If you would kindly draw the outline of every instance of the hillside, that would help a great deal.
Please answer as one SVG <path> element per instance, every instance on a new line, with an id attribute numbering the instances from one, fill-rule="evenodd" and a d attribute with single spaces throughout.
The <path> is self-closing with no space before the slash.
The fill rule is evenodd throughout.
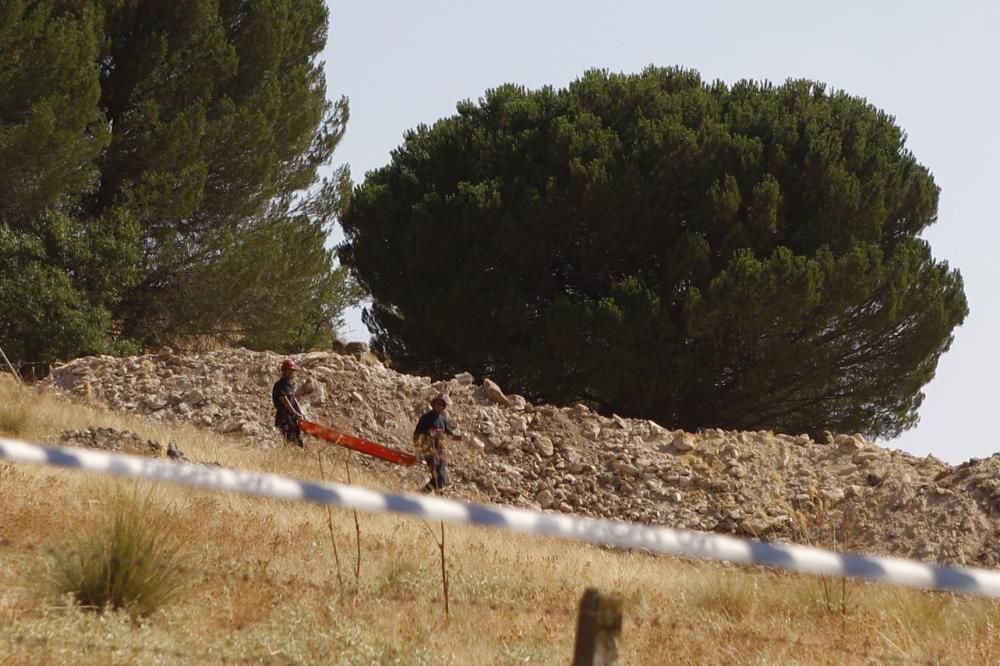
<path id="1" fill-rule="evenodd" d="M 588 585 L 623 599 L 622 664 L 665 664 L 995 664 L 1000 653 L 1000 604 L 988 599 L 673 558 L 460 525 L 447 525 L 446 565 L 451 612 L 444 609 L 439 526 L 411 516 L 363 513 L 164 484 L 133 483 L 67 469 L 0 461 L 0 665 L 210 664 L 492 664 L 565 664 L 573 651 L 577 603 Z M 271 431 L 267 395 L 279 357 L 236 350 L 189 357 L 168 354 L 128 359 L 82 359 L 59 369 L 47 386 L 22 387 L 0 374 L 0 435 L 176 458 L 292 477 L 347 482 L 398 492 L 412 491 L 425 480 L 419 470 L 395 467 L 309 439 L 306 450 L 281 446 Z M 456 398 L 454 420 L 481 444 L 455 449 L 456 497 L 584 506 L 591 513 L 655 512 L 706 525 L 718 503 L 708 482 L 732 482 L 753 509 L 752 484 L 782 438 L 753 451 L 741 443 L 735 460 L 747 472 L 715 477 L 735 461 L 713 440 L 741 437 L 716 433 L 676 436 L 646 423 L 600 418 L 584 410 L 535 408 L 461 378 L 446 383 Z M 170 576 L 177 594 L 149 616 L 82 610 L 52 584 L 56 557 L 76 554 L 116 507 L 133 506 L 136 497 L 151 497 L 156 510 L 142 519 L 152 535 L 180 547 L 180 568 Z M 399 376 L 369 358 L 321 354 L 303 358 L 312 387 L 309 408 L 314 416 L 405 447 L 414 418 L 437 388 L 430 379 Z M 847 465 L 839 446 L 786 442 L 790 467 L 822 461 Z M 789 532 L 827 546 L 832 538 L 818 511 L 788 514 L 791 521 L 816 520 L 811 532 Z M 680 499 L 654 495 L 642 472 Z M 566 475 L 589 482 L 590 490 L 573 494 Z M 621 456 L 626 431 L 640 452 Z M 807 479 L 823 479 L 828 472 L 810 472 Z"/>
<path id="2" fill-rule="evenodd" d="M 409 376 L 391 370 L 360 348 L 355 354 L 317 352 L 296 357 L 302 369 L 298 378 L 306 413 L 316 421 L 407 450 L 414 422 L 437 391 L 446 391 L 454 400 L 448 416 L 468 437 L 449 448 L 453 497 L 748 536 L 967 565 L 996 566 L 1000 560 L 995 509 L 1000 506 L 1000 456 L 953 467 L 933 457 L 921 458 L 878 446 L 857 435 L 839 434 L 819 443 L 804 435 L 709 430 L 698 433 L 676 431 L 650 421 L 601 416 L 581 405 L 563 408 L 531 404 L 488 381 L 479 386 L 468 373 L 448 379 Z M 60 392 L 105 404 L 118 411 L 207 428 L 256 448 L 282 445 L 273 427 L 270 394 L 281 356 L 238 349 L 184 356 L 166 349 L 157 354 L 129 358 L 87 357 L 57 367 L 45 384 Z M 404 488 L 417 489 L 423 481 L 423 470 L 398 468 L 367 460 L 363 464 L 387 467 L 399 476 Z M 309 448 L 328 446 L 316 440 L 307 440 Z"/>

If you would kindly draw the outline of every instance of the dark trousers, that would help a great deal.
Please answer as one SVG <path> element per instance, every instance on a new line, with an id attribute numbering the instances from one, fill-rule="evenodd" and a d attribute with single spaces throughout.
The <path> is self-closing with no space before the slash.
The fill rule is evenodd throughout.
<path id="1" fill-rule="evenodd" d="M 448 476 L 447 467 L 443 457 L 439 453 L 425 457 L 425 462 L 430 470 L 431 474 L 431 478 L 428 482 L 428 486 L 436 490 L 440 490 L 449 483 Z"/>
<path id="2" fill-rule="evenodd" d="M 304 447 L 297 419 L 293 414 L 280 412 L 276 414 L 275 425 L 278 427 L 286 441 L 293 443 L 300 447 Z"/>

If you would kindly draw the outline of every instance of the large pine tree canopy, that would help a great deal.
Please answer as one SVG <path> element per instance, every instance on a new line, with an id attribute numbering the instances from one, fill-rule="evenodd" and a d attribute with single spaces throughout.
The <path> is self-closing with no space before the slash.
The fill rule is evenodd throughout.
<path id="1" fill-rule="evenodd" d="M 931 175 L 905 147 L 905 136 L 892 117 L 863 100 L 814 82 L 707 84 L 692 70 L 650 68 L 636 76 L 589 71 L 566 89 L 529 90 L 510 84 L 490 91 L 477 103 L 461 102 L 455 116 L 409 131 L 385 167 L 372 171 L 354 193 L 342 220 L 346 239 L 339 251 L 374 299 L 364 318 L 375 334 L 372 345 L 401 369 L 439 375 L 468 369 L 533 399 L 561 403 L 584 401 L 607 413 L 649 418 L 688 429 L 715 427 L 811 432 L 828 429 L 891 437 L 914 425 L 926 385 L 968 311 L 960 274 L 934 258 L 920 233 L 936 220 L 938 190 Z"/>
<path id="2" fill-rule="evenodd" d="M 134 0 L 0 0 L 0 339 L 11 357 L 37 361 L 137 345 L 182 344 L 203 336 L 284 350 L 329 343 L 336 322 L 356 295 L 348 278 L 324 243 L 350 179 L 345 168 L 319 183 L 319 167 L 329 165 L 347 120 L 347 101 L 328 102 L 322 65 L 317 59 L 327 42 L 328 12 L 323 0 L 178 0 L 156 4 Z"/>

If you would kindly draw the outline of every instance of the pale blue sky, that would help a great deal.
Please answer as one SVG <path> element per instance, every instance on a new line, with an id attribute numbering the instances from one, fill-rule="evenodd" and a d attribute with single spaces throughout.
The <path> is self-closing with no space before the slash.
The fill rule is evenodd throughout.
<path id="1" fill-rule="evenodd" d="M 938 222 L 925 233 L 937 257 L 962 270 L 971 312 L 927 389 L 919 426 L 885 445 L 921 455 L 930 453 L 954 463 L 1000 451 L 991 416 L 999 411 L 994 384 L 1000 374 L 1000 307 L 990 295 L 998 283 L 1000 238 L 993 199 L 998 188 L 1000 39 L 1000 3 L 965 0 L 937 3 L 856 1 L 813 3 L 806 0 L 687 2 L 561 0 L 433 1 L 328 0 L 333 18 L 325 58 L 330 95 L 350 97 L 351 119 L 334 161 L 349 164 L 358 183 L 367 171 L 385 164 L 406 130 L 453 114 L 457 100 L 480 98 L 486 89 L 509 82 L 536 88 L 547 84 L 563 87 L 591 67 L 632 74 L 648 65 L 693 67 L 707 80 L 765 79 L 780 83 L 789 78 L 809 78 L 866 99 L 894 116 L 908 136 L 908 148 L 930 169 L 942 190 Z M 348 338 L 366 341 L 368 334 L 357 313 L 350 314 Z"/>

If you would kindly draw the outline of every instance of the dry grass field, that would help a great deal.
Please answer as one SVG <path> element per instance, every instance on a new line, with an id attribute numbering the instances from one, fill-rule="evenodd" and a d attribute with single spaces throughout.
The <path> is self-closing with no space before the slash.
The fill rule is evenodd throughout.
<path id="1" fill-rule="evenodd" d="M 0 664 L 568 664 L 572 657 L 577 605 L 586 586 L 623 598 L 624 620 L 620 649 L 623 664 L 1000 664 L 1000 605 L 988 600 L 723 566 L 508 534 L 492 530 L 445 526 L 451 612 L 445 616 L 436 526 L 396 515 L 359 514 L 360 547 L 352 511 L 332 511 L 332 539 L 325 507 L 197 491 L 175 486 L 143 487 L 68 470 L 0 462 Z M 54 584 L 57 556 L 67 557 L 122 496 L 152 497 L 154 505 L 147 528 L 179 547 L 173 594 L 146 616 L 125 610 L 101 613 L 80 608 Z M 96 425 L 130 430 L 164 443 L 174 436 L 191 459 L 303 478 L 320 478 L 318 452 L 325 452 L 325 476 L 344 482 L 344 452 L 327 448 L 254 450 L 238 441 L 191 428 L 131 418 L 72 403 L 0 380 L 0 435 L 50 442 L 62 431 Z M 387 465 L 353 466 L 353 482 L 394 491 L 406 490 Z"/>

